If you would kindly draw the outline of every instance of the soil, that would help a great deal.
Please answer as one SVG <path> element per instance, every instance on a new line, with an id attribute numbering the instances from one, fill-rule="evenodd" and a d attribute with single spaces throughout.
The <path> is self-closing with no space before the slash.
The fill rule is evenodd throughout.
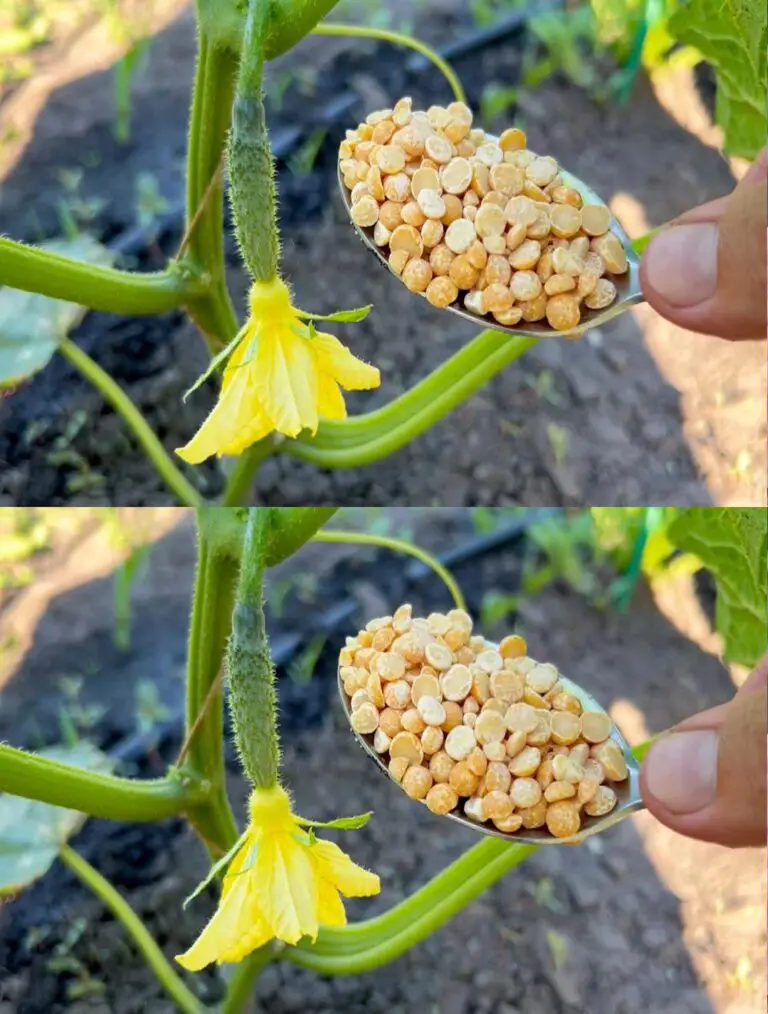
<path id="1" fill-rule="evenodd" d="M 542 342 L 439 424 L 385 461 L 348 472 L 325 472 L 280 455 L 264 464 L 254 493 L 264 503 L 429 504 L 763 504 L 765 495 L 765 375 L 762 349 L 749 343 L 734 345 L 676 330 L 642 307 L 577 343 Z M 188 9 L 155 37 L 144 69 L 134 80 L 132 134 L 127 146 L 114 141 L 111 70 L 92 70 L 91 47 L 79 47 L 84 76 L 54 88 L 36 117 L 30 142 L 1 185 L 2 232 L 28 240 L 59 231 L 60 168 L 82 166 L 81 197 L 107 199 L 92 226 L 108 241 L 134 228 L 137 175 L 150 172 L 173 210 L 182 201 L 188 91 L 194 55 L 194 25 Z M 520 95 L 515 115 L 525 123 L 533 147 L 551 152 L 610 201 L 631 232 L 638 233 L 733 187 L 732 172 L 716 150 L 717 132 L 693 76 L 683 71 L 652 86 L 640 79 L 628 107 L 602 106 L 558 76 Z M 365 258 L 335 196 L 334 148 L 345 121 L 331 126 L 312 168 L 282 161 L 279 178 L 285 271 L 301 304 L 321 312 L 346 304 L 376 303 L 376 312 L 345 335 L 356 352 L 382 367 L 382 389 L 349 396 L 350 411 L 369 411 L 415 383 L 472 337 L 467 323 L 434 310 Z M 163 504 L 173 501 L 117 418 L 62 359 L 55 359 L 45 371 L 0 404 L 0 502 L 35 505 L 72 503 Z M 353 92 L 350 121 L 408 91 L 418 104 L 446 98 L 444 86 L 431 71 L 408 71 L 408 61 L 394 49 L 313 37 L 272 68 L 269 91 L 274 142 L 309 136 L 330 104 Z M 117 379 L 149 419 L 170 451 L 188 438 L 213 403 L 211 389 L 200 390 L 186 405 L 179 398 L 204 366 L 204 353 L 191 325 L 178 312 L 147 320 L 92 313 L 75 333 L 76 341 Z M 526 36 L 521 33 L 454 63 L 476 108 L 487 85 L 516 83 Z M 435 44 L 454 38 L 467 27 L 466 5 L 447 4 L 417 14 L 416 33 Z M 137 255 L 140 269 L 157 268 L 178 244 L 178 230 L 172 224 Z M 207 465 L 193 474 L 205 494 L 217 494 L 222 482 L 216 467 Z M 230 242 L 231 283 L 238 307 L 242 308 L 245 280 Z M 42 105 L 32 84 L 12 95 L 15 113 Z M 564 455 L 553 450 L 553 425 L 563 431 Z"/>
<path id="2" fill-rule="evenodd" d="M 392 966 L 351 978 L 325 979 L 283 964 L 267 968 L 258 984 L 255 1010 L 279 1014 L 403 1014 L 414 1009 L 436 1014 L 755 1014 L 765 1008 L 765 876 L 762 850 L 735 852 L 678 838 L 642 813 L 580 849 L 543 849 Z M 350 918 L 364 918 L 401 900 L 474 842 L 474 835 L 415 806 L 370 766 L 344 726 L 335 694 L 334 656 L 346 630 L 408 597 L 419 611 L 446 606 L 445 590 L 432 578 L 409 582 L 403 567 L 389 555 L 318 545 L 307 548 L 271 578 L 270 629 L 275 648 L 290 634 L 312 635 L 318 612 L 350 597 L 357 608 L 344 627 L 329 636 L 310 683 L 295 683 L 281 670 L 280 688 L 286 776 L 301 812 L 320 818 L 375 809 L 373 822 L 344 841 L 356 860 L 380 872 L 382 896 L 349 904 Z M 82 547 L 58 554 L 46 577 L 60 588 L 36 622 L 26 657 L 4 672 L 0 737 L 20 745 L 57 738 L 60 675 L 84 675 L 84 700 L 107 708 L 94 733 L 105 746 L 133 734 L 132 688 L 138 678 L 152 678 L 171 711 L 181 707 L 186 615 L 194 558 L 191 520 L 174 514 L 157 522 L 165 533 L 152 550 L 147 574 L 134 593 L 134 634 L 127 653 L 113 648 L 109 573 L 85 579 Z M 675 625 L 643 587 L 626 614 L 599 612 L 574 593 L 555 585 L 534 600 L 524 599 L 516 620 L 535 653 L 552 659 L 608 706 L 632 742 L 731 696 L 734 686 L 718 660 L 682 634 L 706 614 L 691 591 L 674 590 Z M 173 1008 L 119 926 L 68 872 L 57 864 L 48 875 L 0 912 L 0 1012 L 6 1014 L 170 1014 Z M 179 819 L 156 825 L 128 825 L 92 820 L 72 844 L 115 884 L 147 923 L 169 957 L 186 947 L 211 911 L 211 897 L 182 912 L 180 903 L 207 868 L 203 849 Z M 454 569 L 475 614 L 488 590 L 514 592 L 518 586 L 523 546 L 514 543 Z M 388 515 L 394 528 L 407 527 L 421 544 L 438 552 L 471 536 L 473 528 L 465 511 L 403 511 Z M 178 731 L 160 732 L 153 751 L 134 754 L 138 771 L 149 776 L 178 751 Z M 217 1001 L 223 988 L 216 972 L 189 979 L 206 1000 Z M 31 589 L 14 598 L 16 623 L 35 610 Z M 238 813 L 246 791 L 230 755 L 231 793 Z M 85 980 L 95 992 L 88 998 L 75 997 L 72 985 Z M 71 970 L 60 970 L 62 947 Z"/>

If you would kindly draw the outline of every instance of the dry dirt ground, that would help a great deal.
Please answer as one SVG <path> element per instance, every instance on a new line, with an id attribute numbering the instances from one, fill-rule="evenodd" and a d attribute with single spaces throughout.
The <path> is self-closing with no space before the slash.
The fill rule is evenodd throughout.
<path id="1" fill-rule="evenodd" d="M 757 344 L 734 345 L 674 329 L 643 306 L 579 343 L 544 341 L 432 429 L 385 461 L 348 472 L 322 472 L 282 455 L 266 463 L 256 485 L 259 498 L 268 503 L 427 504 L 763 504 L 766 486 L 763 447 L 766 429 L 764 350 Z M 152 172 L 172 205 L 182 197 L 187 100 L 194 53 L 194 26 L 189 8 L 158 35 L 134 84 L 133 137 L 121 148 L 112 138 L 112 51 L 77 39 L 49 58 L 44 75 L 19 87 L 0 108 L 0 128 L 30 118 L 31 139 L 0 186 L 0 223 L 4 232 L 29 240 L 55 229 L 60 167 L 84 165 L 82 195 L 109 199 L 98 221 L 108 236 L 132 226 L 137 173 Z M 641 80 L 628 107 L 602 106 L 558 78 L 521 97 L 519 109 L 533 147 L 551 152 L 607 198 L 634 235 L 732 187 L 732 171 L 716 149 L 719 138 L 691 75 L 682 72 L 653 85 Z M 330 148 L 307 178 L 281 171 L 284 263 L 300 304 L 321 311 L 373 301 L 377 311 L 347 335 L 356 352 L 382 367 L 382 389 L 349 398 L 352 411 L 367 411 L 391 399 L 459 349 L 472 334 L 465 323 L 435 311 L 366 259 L 334 196 Z M 111 411 L 59 360 L 17 394 L 0 402 L 0 503 L 163 504 L 171 500 Z M 187 438 L 210 406 L 211 392 L 203 391 L 182 407 L 178 398 L 204 366 L 194 330 L 173 313 L 155 321 L 93 314 L 76 334 L 80 343 L 119 380 L 150 418 L 169 450 Z M 361 112 L 405 87 L 396 50 L 388 50 L 376 71 L 357 46 L 326 39 L 307 39 L 274 73 L 315 68 L 317 98 L 295 97 L 275 117 L 275 129 L 312 121 L 313 104 L 351 87 Z M 486 84 L 514 81 L 520 62 L 520 40 L 514 40 L 456 66 L 476 104 Z M 416 28 L 429 41 L 444 41 L 457 31 L 453 4 L 419 15 Z M 406 79 L 417 103 L 441 96 L 439 83 L 429 74 Z M 242 272 L 234 265 L 230 276 L 240 307 L 246 284 Z M 206 490 L 215 490 L 219 482 L 211 469 L 197 475 Z M 73 419 L 87 420 L 65 438 Z"/>
<path id="2" fill-rule="evenodd" d="M 579 849 L 542 849 L 437 932 L 389 967 L 352 978 L 324 979 L 284 964 L 267 969 L 258 984 L 256 1010 L 276 1014 L 403 1014 L 415 1010 L 434 1014 L 760 1014 L 765 998 L 765 853 L 761 850 L 735 852 L 679 838 L 642 813 Z M 159 535 L 145 580 L 136 590 L 134 636 L 127 654 L 113 646 L 107 550 L 92 532 L 52 553 L 37 585 L 16 595 L 0 614 L 0 633 L 14 632 L 29 646 L 24 656 L 3 664 L 0 736 L 16 743 L 55 736 L 61 675 L 85 674 L 86 700 L 108 708 L 97 732 L 108 743 L 130 732 L 133 685 L 139 676 L 156 679 L 163 701 L 178 708 L 182 691 L 186 614 L 194 557 L 191 518 L 158 513 L 153 521 Z M 627 615 L 598 612 L 576 595 L 557 586 L 523 605 L 519 620 L 534 653 L 552 659 L 608 706 L 632 742 L 731 696 L 734 684 L 716 658 L 679 632 L 683 627 L 711 645 L 706 612 L 687 586 L 666 588 L 657 601 L 641 589 Z M 323 653 L 311 683 L 301 688 L 283 677 L 280 686 L 285 745 L 285 773 L 301 812 L 322 818 L 375 809 L 372 824 L 344 841 L 355 858 L 381 873 L 381 897 L 349 905 L 352 918 L 366 917 L 399 901 L 474 843 L 474 835 L 417 807 L 373 769 L 345 729 L 333 687 L 334 657 L 341 631 Z M 0 913 L 0 1012 L 7 1014 L 171 1014 L 171 1006 L 117 925 L 65 870 L 59 867 Z M 92 820 L 73 844 L 116 884 L 151 927 L 168 956 L 187 945 L 210 911 L 210 898 L 181 913 L 181 901 L 206 868 L 203 851 L 179 820 L 159 825 L 121 825 Z M 350 627 L 408 596 L 419 610 L 444 606 L 446 592 L 436 583 L 406 584 L 401 565 L 388 556 L 313 545 L 271 581 L 312 573 L 316 576 L 315 601 L 292 602 L 269 623 L 275 643 L 286 629 L 306 628 L 314 612 L 349 594 L 359 605 Z M 519 574 L 519 550 L 511 547 L 455 571 L 475 613 L 488 589 L 514 591 Z M 440 550 L 472 531 L 463 511 L 400 512 L 398 517 L 425 547 Z M 49 968 L 52 951 L 74 925 L 81 929 L 69 952 L 106 991 L 90 999 L 67 1000 L 66 989 L 73 976 Z M 217 978 L 207 974 L 193 981 L 208 999 L 221 995 Z M 245 794 L 233 763 L 231 789 L 238 808 Z"/>

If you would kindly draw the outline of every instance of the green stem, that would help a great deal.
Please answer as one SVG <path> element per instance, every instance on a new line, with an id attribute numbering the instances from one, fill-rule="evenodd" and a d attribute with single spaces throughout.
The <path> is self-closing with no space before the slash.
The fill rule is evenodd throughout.
<path id="1" fill-rule="evenodd" d="M 123 897 L 99 872 L 78 853 L 64 843 L 60 851 L 60 859 L 107 907 L 131 937 L 162 987 L 171 999 L 184 1014 L 201 1014 L 207 1009 L 188 988 L 177 974 L 142 921 Z"/>
<path id="2" fill-rule="evenodd" d="M 650 242 L 658 233 L 669 226 L 669 222 L 650 230 L 646 233 L 632 241 L 632 247 L 637 254 L 642 255 Z"/>
<path id="3" fill-rule="evenodd" d="M 87 263 L 0 237 L 0 284 L 79 304 L 99 311 L 136 316 L 159 314 L 180 306 L 189 300 L 203 296 L 207 288 L 205 279 L 193 272 L 174 264 L 159 273 L 139 274 Z"/>
<path id="4" fill-rule="evenodd" d="M 190 820 L 206 842 L 212 853 L 225 853 L 237 839 L 239 833 L 226 793 L 223 735 L 223 694 L 219 692 L 209 699 L 209 692 L 222 667 L 230 628 L 236 576 L 236 564 L 226 553 L 214 550 L 198 522 L 198 556 L 188 644 L 186 731 L 188 737 L 207 703 L 207 709 L 190 740 L 188 751 L 182 770 L 189 770 L 210 784 L 211 790 L 205 806 L 190 813 Z M 207 508 L 209 512 L 225 509 Z"/>
<path id="5" fill-rule="evenodd" d="M 259 468 L 263 461 L 275 453 L 275 444 L 271 437 L 267 437 L 253 445 L 237 458 L 233 467 L 227 478 L 225 488 L 221 498 L 221 504 L 226 507 L 239 506 L 245 506 L 249 503 L 255 481 Z"/>
<path id="6" fill-rule="evenodd" d="M 430 568 L 445 584 L 457 608 L 466 610 L 466 603 L 459 587 L 452 575 L 436 558 L 420 547 L 406 541 L 381 535 L 343 531 L 319 531 L 312 537 L 314 541 L 330 543 L 344 543 L 377 546 L 413 556 Z"/>
<path id="7" fill-rule="evenodd" d="M 134 780 L 86 770 L 32 754 L 6 745 L 0 745 L 0 791 L 79 811 L 99 818 L 122 821 L 155 821 L 184 812 L 187 808 L 199 805 L 206 799 L 207 788 L 197 779 L 186 778 L 174 772 L 159 780 Z"/>
<path id="8" fill-rule="evenodd" d="M 467 104 L 467 98 L 459 78 L 447 62 L 436 52 L 418 39 L 396 32 L 384 29 L 336 23 L 323 23 L 312 29 L 311 34 L 319 35 L 370 38 L 410 48 L 418 52 L 431 62 L 445 77 L 457 101 Z"/>
<path id="9" fill-rule="evenodd" d="M 333 950 L 321 953 L 310 947 L 304 949 L 301 945 L 286 950 L 285 957 L 291 962 L 327 975 L 356 974 L 391 962 L 430 935 L 493 884 L 538 849 L 535 845 L 510 845 L 497 840 L 488 840 L 475 846 L 445 872 L 450 876 L 440 892 L 430 890 L 428 907 L 420 891 L 377 920 L 368 921 L 369 940 L 354 950 L 341 952 L 333 948 L 334 939 L 330 930 L 321 931 L 326 947 Z M 425 893 L 433 884 L 422 889 Z"/>
<path id="10" fill-rule="evenodd" d="M 276 951 L 273 943 L 268 943 L 252 953 L 236 967 L 228 983 L 224 1000 L 220 1009 L 220 1014 L 240 1014 L 247 1009 L 252 998 L 255 983 L 266 965 L 275 959 Z"/>
<path id="11" fill-rule="evenodd" d="M 339 422 L 322 422 L 315 437 L 299 437 L 282 445 L 286 453 L 326 468 L 349 468 L 371 463 L 388 456 L 431 427 L 508 365 L 537 343 L 535 338 L 505 337 L 492 329 L 483 332 L 421 382 L 380 409 Z"/>
<path id="12" fill-rule="evenodd" d="M 70 339 L 65 338 L 60 341 L 59 349 L 66 359 L 95 387 L 122 418 L 167 486 L 182 503 L 188 506 L 196 506 L 203 502 L 202 498 L 177 467 L 142 414 L 113 378 Z"/>
<path id="13" fill-rule="evenodd" d="M 238 331 L 237 318 L 228 292 L 225 270 L 223 222 L 223 188 L 220 171 L 222 157 L 230 124 L 237 64 L 234 56 L 225 49 L 216 49 L 202 33 L 199 37 L 198 56 L 190 120 L 187 162 L 187 227 L 190 231 L 188 249 L 183 261 L 190 262 L 195 270 L 205 273 L 210 279 L 210 288 L 203 298 L 190 301 L 186 309 L 204 333 L 213 352 L 226 346 Z"/>

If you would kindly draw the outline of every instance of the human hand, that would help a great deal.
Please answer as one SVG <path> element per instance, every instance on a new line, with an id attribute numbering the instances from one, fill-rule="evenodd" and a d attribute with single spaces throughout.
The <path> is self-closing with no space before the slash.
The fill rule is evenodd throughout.
<path id="1" fill-rule="evenodd" d="M 651 747 L 641 767 L 640 785 L 642 795 L 650 812 L 661 822 L 683 835 L 734 847 L 763 845 L 766 841 L 766 747 L 768 695 L 768 658 L 767 654 L 730 702 L 703 712 L 681 723 Z"/>
<path id="2" fill-rule="evenodd" d="M 686 212 L 651 240 L 641 260 L 640 276 L 642 289 L 648 302 L 661 316 L 684 328 L 732 340 L 765 338 L 766 332 L 766 181 L 768 177 L 768 149 L 764 149 L 732 193 Z"/>

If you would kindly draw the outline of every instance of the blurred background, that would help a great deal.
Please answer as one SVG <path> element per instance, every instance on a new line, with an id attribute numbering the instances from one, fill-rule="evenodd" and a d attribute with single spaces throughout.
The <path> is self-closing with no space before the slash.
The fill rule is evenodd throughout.
<path id="1" fill-rule="evenodd" d="M 765 851 L 733 851 L 676 837 L 643 812 L 577 849 L 542 849 L 435 934 L 388 968 L 353 978 L 322 979 L 287 965 L 268 968 L 258 985 L 258 1010 L 282 1014 L 566 1014 L 757 1014 L 765 1009 Z M 181 742 L 187 618 L 195 555 L 193 517 L 184 509 L 0 510 L 0 740 L 34 749 L 93 743 L 108 753 L 120 774 L 157 775 L 177 756 Z M 712 580 L 689 554 L 658 555 L 655 535 L 642 542 L 647 511 L 352 509 L 341 509 L 330 526 L 410 539 L 443 559 L 459 582 L 480 630 L 495 638 L 517 630 L 527 638 L 531 655 L 554 663 L 601 701 L 633 745 L 695 712 L 730 699 L 746 671 L 720 663 Z M 344 843 L 355 859 L 382 875 L 382 896 L 350 903 L 350 918 L 365 918 L 405 897 L 476 841 L 474 834 L 415 805 L 368 762 L 347 729 L 336 693 L 336 656 L 346 634 L 409 600 L 418 616 L 450 606 L 444 585 L 412 559 L 374 548 L 312 544 L 269 574 L 267 603 L 270 638 L 278 670 L 285 773 L 299 812 L 321 819 L 374 809 L 374 820 Z M 7 1014 L 167 1014 L 173 1009 L 118 924 L 63 866 L 58 865 L 0 911 L 0 1012 Z M 181 902 L 207 870 L 205 852 L 181 819 L 157 825 L 88 821 L 72 844 L 120 889 L 171 956 L 187 946 L 210 912 L 209 896 L 182 913 Z M 235 812 L 241 815 L 246 791 L 231 749 L 226 760 Z M 214 972 L 193 980 L 208 1001 L 220 998 L 222 985 Z"/>
<path id="2" fill-rule="evenodd" d="M 762 350 L 749 342 L 737 346 L 679 331 L 642 306 L 578 343 L 543 342 L 432 430 L 386 461 L 354 471 L 318 475 L 313 467 L 280 456 L 265 464 L 258 482 L 258 493 L 269 503 L 427 504 L 763 504 L 765 495 L 765 374 Z M 343 0 L 332 12 L 333 20 L 385 27 L 421 37 L 448 57 L 463 81 L 478 118 L 488 130 L 515 123 L 526 128 L 532 148 L 551 154 L 596 189 L 634 236 L 732 188 L 745 163 L 722 157 L 722 135 L 714 120 L 714 76 L 692 48 L 672 44 L 665 23 L 676 0 L 358 0 Z M 188 105 L 195 50 L 194 11 L 184 0 L 4 0 L 0 8 L 0 232 L 27 241 L 92 235 L 112 248 L 124 266 L 157 269 L 180 243 Z M 368 411 L 411 386 L 473 336 L 471 326 L 412 297 L 395 278 L 371 266 L 345 218 L 335 188 L 336 149 L 346 127 L 407 93 L 419 108 L 450 97 L 433 66 L 408 50 L 368 41 L 312 37 L 268 67 L 267 106 L 278 167 L 285 270 L 300 304 L 320 312 L 372 302 L 377 311 L 348 334 L 355 352 L 381 366 L 382 389 L 349 397 L 352 411 Z M 0 403 L 0 504 L 169 504 L 169 495 L 108 406 L 57 357 L 47 369 Z M 212 384 L 182 405 L 181 394 L 204 368 L 203 346 L 179 313 L 137 320 L 93 313 L 76 330 L 73 337 L 130 393 L 170 449 L 185 442 L 212 404 Z M 230 236 L 228 255 L 237 308 L 242 310 L 246 282 Z M 208 493 L 217 491 L 221 480 L 212 465 L 201 474 Z"/>

